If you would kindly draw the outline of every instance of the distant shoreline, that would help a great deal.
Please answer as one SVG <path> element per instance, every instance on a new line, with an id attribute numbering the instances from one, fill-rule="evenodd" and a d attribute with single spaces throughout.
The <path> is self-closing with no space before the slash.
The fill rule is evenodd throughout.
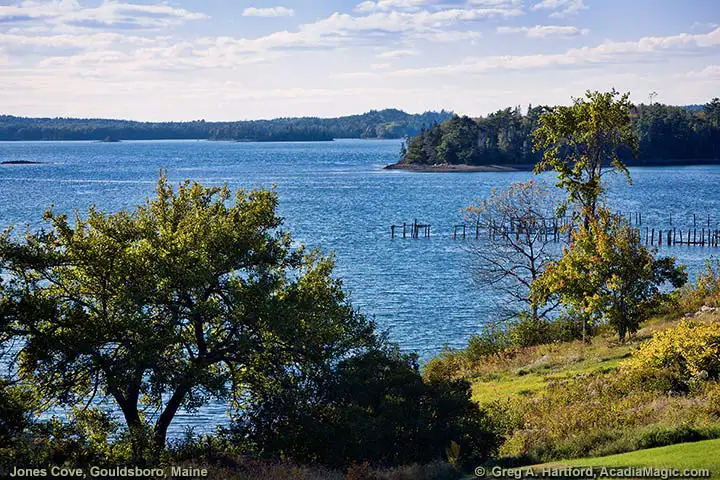
<path id="1" fill-rule="evenodd" d="M 484 172 L 510 172 L 533 171 L 535 166 L 531 164 L 495 164 L 481 165 L 451 164 L 439 164 L 429 165 L 402 163 L 398 162 L 384 167 L 387 170 L 399 170 L 426 173 L 461 173 Z M 716 159 L 676 159 L 646 160 L 634 161 L 626 165 L 631 168 L 636 167 L 670 167 L 689 166 L 720 165 L 720 158 Z"/>

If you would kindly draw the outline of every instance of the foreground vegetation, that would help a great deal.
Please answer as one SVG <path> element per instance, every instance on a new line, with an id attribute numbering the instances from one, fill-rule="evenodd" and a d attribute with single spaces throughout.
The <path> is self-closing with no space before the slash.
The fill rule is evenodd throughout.
<path id="1" fill-rule="evenodd" d="M 479 406 L 471 401 L 469 384 L 462 380 L 423 381 L 415 355 L 401 354 L 371 322 L 347 303 L 341 282 L 332 277 L 333 259 L 295 245 L 276 214 L 277 194 L 266 190 L 232 192 L 226 187 L 207 187 L 187 181 L 174 188 L 163 176 L 158 182 L 156 196 L 134 210 L 108 214 L 91 207 L 87 216 L 71 222 L 66 215 L 46 212 L 46 229 L 21 235 L 8 228 L 0 237 L 0 358 L 4 367 L 0 381 L 0 470 L 6 475 L 15 465 L 35 469 L 57 464 L 77 467 L 131 465 L 150 467 L 186 463 L 221 470 L 230 464 L 236 478 L 263 477 L 263 472 L 291 476 L 309 466 L 308 478 L 318 478 L 317 464 L 332 472 L 350 470 L 369 474 L 389 468 L 446 460 L 449 447 L 453 464 L 432 467 L 449 472 L 488 460 L 498 446 L 498 437 Z M 208 437 L 189 436 L 181 442 L 167 442 L 167 432 L 181 408 L 192 413 L 212 401 L 226 403 L 233 423 Z M 52 408 L 66 409 L 68 417 L 37 418 Z"/>
<path id="2" fill-rule="evenodd" d="M 504 440 L 499 450 L 499 462 L 508 465 L 525 465 L 635 451 L 665 445 L 720 437 L 720 310 L 713 310 L 720 305 L 720 266 L 710 264 L 695 286 L 686 288 L 664 306 L 661 313 L 649 320 L 625 342 L 620 342 L 609 327 L 598 328 L 588 344 L 579 340 L 553 342 L 524 347 L 508 344 L 490 354 L 486 341 L 478 337 L 472 338 L 467 349 L 445 352 L 427 365 L 423 374 L 429 379 L 449 378 L 469 380 L 472 384 L 473 398 L 488 411 Z M 689 460 L 682 465 L 696 467 Z"/>

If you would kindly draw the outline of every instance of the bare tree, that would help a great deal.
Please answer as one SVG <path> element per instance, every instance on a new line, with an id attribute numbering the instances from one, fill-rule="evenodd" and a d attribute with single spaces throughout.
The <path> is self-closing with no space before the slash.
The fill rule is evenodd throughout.
<path id="1" fill-rule="evenodd" d="M 558 243 L 562 228 L 561 222 L 556 217 L 557 201 L 552 191 L 543 183 L 533 180 L 525 182 L 518 182 L 503 190 L 494 189 L 486 199 L 468 207 L 465 212 L 466 221 L 471 222 L 482 232 L 477 241 L 468 247 L 474 258 L 473 273 L 477 283 L 489 286 L 503 295 L 499 307 L 504 318 L 514 317 L 521 313 L 529 314 L 534 320 L 545 320 L 558 306 L 557 302 L 551 301 L 541 307 L 530 300 L 530 286 L 544 271 L 547 264 L 561 253 Z"/>

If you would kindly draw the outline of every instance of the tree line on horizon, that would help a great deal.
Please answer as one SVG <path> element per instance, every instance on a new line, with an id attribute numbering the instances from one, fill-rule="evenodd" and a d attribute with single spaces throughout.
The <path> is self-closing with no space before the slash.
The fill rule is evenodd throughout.
<path id="1" fill-rule="evenodd" d="M 10 116 L 0 116 L 0 141 L 83 140 L 151 140 L 184 139 L 245 141 L 327 141 L 339 138 L 402 138 L 420 133 L 424 126 L 441 122 L 452 117 L 453 113 L 445 111 L 411 114 L 395 109 L 372 110 L 367 113 L 336 118 L 318 118 L 312 117 L 224 122 L 207 122 L 203 120 L 184 122 L 146 122 L 106 119 L 49 118 L 33 118 Z"/>
<path id="2" fill-rule="evenodd" d="M 533 165 L 542 159 L 543 151 L 534 149 L 531 134 L 537 127 L 542 114 L 552 109 L 546 106 L 530 106 L 524 114 L 519 107 L 500 110 L 485 117 L 477 118 L 456 115 L 445 121 L 432 124 L 413 137 L 403 146 L 401 163 L 426 165 L 441 164 L 464 164 L 468 165 L 501 164 Z M 624 161 L 665 160 L 716 159 L 720 157 L 720 99 L 715 98 L 704 106 L 672 106 L 658 103 L 642 104 L 633 107 L 631 119 L 633 129 L 639 140 L 637 158 L 629 150 L 619 152 Z"/>

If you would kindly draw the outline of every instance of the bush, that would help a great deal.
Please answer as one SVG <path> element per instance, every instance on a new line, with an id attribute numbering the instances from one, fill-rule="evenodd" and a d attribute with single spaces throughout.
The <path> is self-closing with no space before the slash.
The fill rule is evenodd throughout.
<path id="1" fill-rule="evenodd" d="M 423 378 L 427 381 L 431 382 L 456 380 L 462 377 L 464 369 L 468 362 L 466 355 L 467 350 L 456 350 L 448 348 L 444 348 L 441 353 L 429 360 L 423 367 Z"/>
<path id="2" fill-rule="evenodd" d="M 131 450 L 129 440 L 107 414 L 94 409 L 74 412 L 69 421 L 54 417 L 48 420 L 28 422 L 20 431 L 14 432 L 11 444 L 0 446 L 0 470 L 6 470 L 13 465 L 22 465 L 29 468 L 41 468 L 50 465 L 69 465 L 77 467 L 97 466 L 102 467 L 125 464 L 130 460 Z"/>
<path id="3" fill-rule="evenodd" d="M 552 331 L 550 322 L 542 319 L 533 318 L 529 315 L 521 314 L 508 322 L 507 334 L 513 347 L 528 347 L 552 342 Z"/>
<path id="4" fill-rule="evenodd" d="M 376 351 L 350 358 L 339 364 L 333 373 L 315 381 L 306 378 L 293 389 L 287 388 L 269 391 L 267 397 L 249 405 L 230 432 L 231 441 L 250 442 L 258 453 L 270 457 L 285 456 L 303 464 L 312 463 L 343 469 L 353 463 L 369 462 L 376 466 L 392 466 L 446 459 L 445 449 L 455 441 L 460 447 L 460 463 L 474 465 L 483 462 L 496 450 L 499 443 L 485 415 L 471 399 L 469 384 L 465 381 L 422 381 L 415 358 L 393 352 Z"/>
<path id="5" fill-rule="evenodd" d="M 720 260 L 707 260 L 704 271 L 700 273 L 694 285 L 684 288 L 681 292 L 679 299 L 680 308 L 684 312 L 694 312 L 703 305 L 712 305 L 720 307 Z"/>
<path id="6" fill-rule="evenodd" d="M 506 331 L 506 327 L 491 321 L 483 326 L 479 334 L 473 335 L 469 338 L 467 347 L 464 351 L 465 358 L 470 362 L 476 362 L 487 356 L 499 354 L 501 352 L 512 346 L 512 336 Z"/>
<path id="7" fill-rule="evenodd" d="M 17 439 L 32 423 L 33 396 L 30 391 L 11 385 L 6 380 L 0 380 L 0 454 L 5 449 L 13 446 Z"/>
<path id="8" fill-rule="evenodd" d="M 446 349 L 426 363 L 423 369 L 423 378 L 433 381 L 442 380 L 455 380 L 463 377 L 472 367 L 494 356 L 502 358 L 513 354 L 515 349 L 559 342 L 568 342 L 582 338 L 582 326 L 579 320 L 568 313 L 564 313 L 557 318 L 552 320 L 535 319 L 527 315 L 521 315 L 502 324 L 492 322 L 484 325 L 479 333 L 471 336 L 465 349 L 458 350 Z"/>
<path id="9" fill-rule="evenodd" d="M 682 320 L 678 326 L 656 333 L 653 338 L 643 343 L 637 352 L 621 366 L 621 372 L 627 381 L 641 384 L 653 389 L 687 392 L 693 385 L 706 380 L 718 379 L 720 372 L 720 323 L 715 322 L 704 324 L 689 320 Z"/>

